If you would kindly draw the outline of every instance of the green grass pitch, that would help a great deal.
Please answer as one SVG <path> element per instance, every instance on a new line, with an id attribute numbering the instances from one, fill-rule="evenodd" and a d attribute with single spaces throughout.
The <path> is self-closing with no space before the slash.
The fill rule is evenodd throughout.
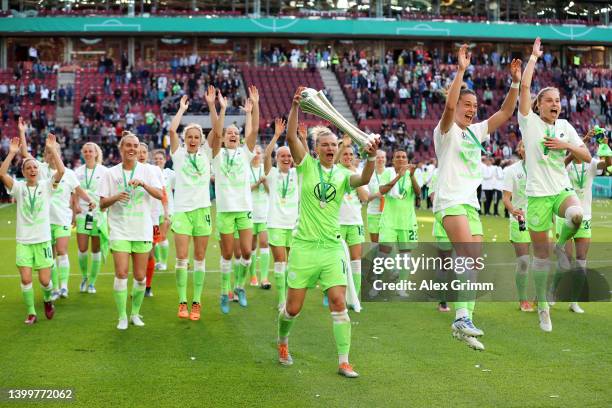
<path id="1" fill-rule="evenodd" d="M 96 295 L 80 294 L 75 238 L 70 245 L 71 268 L 70 299 L 58 300 L 55 319 L 47 321 L 43 314 L 40 285 L 34 284 L 39 322 L 31 328 L 23 324 L 25 314 L 15 265 L 14 206 L 0 207 L 0 343 L 0 388 L 5 389 L 73 388 L 76 400 L 68 406 L 100 407 L 115 406 L 181 407 L 254 406 L 299 407 L 303 406 L 474 407 L 607 407 L 612 402 L 610 343 L 612 336 L 612 303 L 584 303 L 585 315 L 569 314 L 566 304 L 558 304 L 552 309 L 553 333 L 544 333 L 539 329 L 536 314 L 518 312 L 516 303 L 478 303 L 475 320 L 485 333 L 486 352 L 476 352 L 450 337 L 451 314 L 438 313 L 432 303 L 366 303 L 362 314 L 351 313 L 353 328 L 351 360 L 361 377 L 352 381 L 336 375 L 337 363 L 329 313 L 321 304 L 321 292 L 313 289 L 291 335 L 290 347 L 296 364 L 289 368 L 280 367 L 276 359 L 276 293 L 248 287 L 249 305 L 245 310 L 233 302 L 230 315 L 222 316 L 218 305 L 219 283 L 219 247 L 215 238 L 209 242 L 202 320 L 196 323 L 176 318 L 177 301 L 173 273 L 157 273 L 154 279 L 154 298 L 145 298 L 142 310 L 146 327 L 117 331 L 116 314 L 112 293 L 112 262 L 103 267 Z M 612 217 L 608 220 L 611 201 L 595 201 L 593 221 L 594 241 L 612 241 Z M 507 219 L 483 217 L 486 239 L 507 240 Z M 420 239 L 431 239 L 431 213 L 419 210 Z M 0 405 L 17 406 L 21 403 L 0 401 Z M 43 406 L 60 406 L 61 402 L 49 402 Z"/>

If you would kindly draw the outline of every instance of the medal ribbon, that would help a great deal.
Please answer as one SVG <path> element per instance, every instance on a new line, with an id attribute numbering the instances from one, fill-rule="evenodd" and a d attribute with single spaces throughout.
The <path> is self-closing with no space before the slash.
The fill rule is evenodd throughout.
<path id="1" fill-rule="evenodd" d="M 130 178 L 129 181 L 126 179 L 125 172 L 122 168 L 122 172 L 123 178 L 124 183 L 125 191 L 128 191 L 129 186 L 128 184 L 133 178 L 137 165 L 137 163 L 136 163 L 130 174 Z"/>
<path id="2" fill-rule="evenodd" d="M 285 198 L 288 190 L 289 178 L 290 175 L 289 172 L 288 172 L 286 177 L 283 179 L 281 192 L 283 200 Z"/>
<path id="3" fill-rule="evenodd" d="M 480 142 L 478 140 L 472 131 L 468 128 L 465 129 L 469 132 L 468 133 L 472 139 L 472 140 L 475 144 L 479 146 L 483 153 L 487 154 L 486 150 L 484 148 Z"/>
<path id="4" fill-rule="evenodd" d="M 200 171 L 197 165 L 197 154 L 193 154 L 193 155 L 188 153 L 187 156 L 189 161 L 198 174 L 200 173 Z"/>
<path id="5" fill-rule="evenodd" d="M 585 174 L 585 170 L 584 163 L 582 163 L 581 170 L 581 174 L 579 177 L 578 172 L 576 165 L 574 164 L 576 163 L 572 163 L 576 176 L 577 182 L 581 190 L 582 188 L 583 190 L 585 181 L 584 178 Z"/>
<path id="6" fill-rule="evenodd" d="M 332 165 L 332 167 L 329 173 L 328 177 L 327 182 L 324 181 L 323 176 L 323 172 L 322 167 L 320 161 L 318 163 L 318 168 L 320 180 L 321 189 L 320 194 L 320 201 L 322 202 L 326 202 L 326 193 L 330 185 L 330 181 L 331 181 L 335 166 Z"/>
<path id="7" fill-rule="evenodd" d="M 31 213 L 33 216 L 36 202 L 36 196 L 39 184 L 37 182 L 33 195 L 30 193 L 30 189 L 26 184 L 26 188 L 28 193 L 28 199 Z"/>
<path id="8" fill-rule="evenodd" d="M 227 172 L 228 173 L 230 172 L 234 162 L 238 149 L 235 150 L 230 160 L 229 155 L 227 149 L 225 149 L 226 165 L 228 167 Z"/>
<path id="9" fill-rule="evenodd" d="M 90 190 L 91 183 L 93 179 L 95 172 L 97 166 L 95 164 L 91 174 L 91 175 L 88 180 L 87 173 L 87 167 L 85 167 L 85 181 L 86 189 L 89 190 Z"/>

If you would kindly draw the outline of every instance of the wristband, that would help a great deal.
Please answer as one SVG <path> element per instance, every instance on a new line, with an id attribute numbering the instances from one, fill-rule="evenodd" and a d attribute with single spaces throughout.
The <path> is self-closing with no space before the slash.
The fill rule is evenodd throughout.
<path id="1" fill-rule="evenodd" d="M 512 82 L 510 88 L 519 89 L 520 83 L 521 82 Z"/>
<path id="2" fill-rule="evenodd" d="M 538 62 L 537 61 L 538 57 L 534 56 L 536 55 L 531 55 L 530 57 L 530 61 Z"/>
<path id="3" fill-rule="evenodd" d="M 376 157 L 377 156 L 368 156 L 367 160 L 368 162 L 372 162 L 375 161 Z"/>

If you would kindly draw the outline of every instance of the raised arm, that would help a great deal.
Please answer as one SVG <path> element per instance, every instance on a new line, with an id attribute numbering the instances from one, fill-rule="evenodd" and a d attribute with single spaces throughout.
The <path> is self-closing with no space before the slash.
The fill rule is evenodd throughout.
<path id="1" fill-rule="evenodd" d="M 392 179 L 389 183 L 382 185 L 379 186 L 379 192 L 382 196 L 383 195 L 387 194 L 394 186 L 404 175 L 409 168 L 409 166 L 403 166 L 396 175 L 394 179 Z"/>
<path id="2" fill-rule="evenodd" d="M 179 126 L 183 115 L 187 110 L 189 105 L 188 102 L 188 95 L 183 95 L 180 100 L 179 109 L 173 118 L 170 125 L 169 131 L 171 152 L 172 154 L 176 152 L 180 145 L 180 141 L 177 132 Z"/>
<path id="3" fill-rule="evenodd" d="M 305 123 L 301 122 L 299 122 L 297 132 L 306 152 L 309 152 L 309 149 L 307 139 L 308 135 L 307 131 L 307 127 Z"/>
<path id="4" fill-rule="evenodd" d="M 281 118 L 275 118 L 275 128 L 274 135 L 270 142 L 266 147 L 264 151 L 264 173 L 267 177 L 272 167 L 272 153 L 280 136 L 284 131 L 286 126 L 286 122 Z"/>
<path id="5" fill-rule="evenodd" d="M 447 95 L 446 99 L 445 108 L 440 123 L 441 134 L 446 134 L 452 126 L 455 112 L 463 82 L 463 78 L 466 70 L 470 63 L 471 53 L 468 53 L 468 48 L 467 44 L 463 44 L 458 53 L 458 66 L 455 78 L 454 78 Z"/>
<path id="6" fill-rule="evenodd" d="M 29 152 L 28 152 L 26 136 L 26 127 L 25 122 L 22 116 L 19 117 L 18 126 L 20 146 L 20 153 L 23 159 L 28 159 L 33 158 Z"/>
<path id="7" fill-rule="evenodd" d="M 350 179 L 350 184 L 352 188 L 355 188 L 366 185 L 368 184 L 374 172 L 376 151 L 377 151 L 380 143 L 380 138 L 376 138 L 373 142 L 368 142 L 368 145 L 364 149 L 365 152 L 367 152 L 368 158 L 364 167 L 361 174 L 357 175 L 352 175 Z"/>
<path id="8" fill-rule="evenodd" d="M 295 92 L 287 121 L 287 132 L 286 137 L 289 148 L 296 165 L 299 165 L 302 161 L 304 157 L 308 152 L 304 147 L 297 135 L 298 117 L 299 104 L 301 99 L 301 94 L 304 88 L 300 86 Z"/>
<path id="9" fill-rule="evenodd" d="M 205 96 L 205 100 L 209 109 L 209 113 L 211 120 L 211 124 L 215 124 L 218 119 L 218 116 L 215 104 L 216 91 L 213 85 L 209 85 L 206 92 Z M 214 135 L 214 126 L 213 126 L 207 137 L 207 142 L 210 148 L 212 147 Z"/>
<path id="10" fill-rule="evenodd" d="M 249 98 L 252 104 L 251 119 L 251 129 L 249 133 L 245 133 L 246 138 L 245 142 L 249 151 L 253 151 L 257 141 L 257 137 L 259 130 L 260 113 L 259 112 L 259 96 L 257 88 L 253 85 L 251 85 L 248 90 L 249 94 Z"/>
<path id="11" fill-rule="evenodd" d="M 8 174 L 8 170 L 13 160 L 19 151 L 20 149 L 20 143 L 19 138 L 12 138 L 9 146 L 9 150 L 8 154 L 2 163 L 0 167 L 0 179 L 5 186 L 8 191 L 12 190 L 13 184 L 13 178 Z"/>
<path id="12" fill-rule="evenodd" d="M 522 80 L 520 88 L 519 107 L 519 111 L 523 116 L 527 116 L 531 109 L 531 85 L 537 59 L 542 56 L 543 51 L 541 49 L 541 41 L 539 37 L 534 42 L 531 55 L 522 76 Z"/>
<path id="13" fill-rule="evenodd" d="M 46 148 L 50 153 L 56 169 L 56 172 L 53 177 L 55 187 L 58 184 L 63 176 L 65 171 L 65 167 L 58 151 L 56 138 L 54 134 L 49 133 L 46 140 Z"/>
<path id="14" fill-rule="evenodd" d="M 512 81 L 510 89 L 500 109 L 488 119 L 488 132 L 486 133 L 492 134 L 503 124 L 511 118 L 514 113 L 519 92 L 519 88 L 521 79 L 521 75 L 522 61 L 518 59 L 513 59 L 510 66 Z"/>
<path id="15" fill-rule="evenodd" d="M 219 101 L 220 109 L 217 116 L 216 111 L 214 117 L 211 110 L 211 117 L 213 128 L 212 141 L 211 146 L 213 158 L 217 156 L 220 151 L 222 143 L 224 122 L 225 118 L 225 114 L 227 106 L 227 99 L 223 97 L 220 91 L 217 91 L 217 100 Z"/>
<path id="16" fill-rule="evenodd" d="M 409 165 L 410 177 L 411 183 L 414 191 L 417 198 L 421 196 L 421 187 L 418 182 L 415 176 L 416 165 Z"/>

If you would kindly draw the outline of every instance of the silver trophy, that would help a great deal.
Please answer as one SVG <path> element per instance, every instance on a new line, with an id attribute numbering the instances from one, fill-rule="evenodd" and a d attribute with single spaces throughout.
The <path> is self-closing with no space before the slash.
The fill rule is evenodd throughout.
<path id="1" fill-rule="evenodd" d="M 371 134 L 367 134 L 346 120 L 333 106 L 324 95 L 322 91 L 317 91 L 311 88 L 307 88 L 302 91 L 301 96 L 300 107 L 303 112 L 312 114 L 324 119 L 335 125 L 339 130 L 349 136 L 354 143 L 358 146 L 361 156 L 365 156 L 364 148 L 370 143 L 372 143 L 381 136 Z"/>

